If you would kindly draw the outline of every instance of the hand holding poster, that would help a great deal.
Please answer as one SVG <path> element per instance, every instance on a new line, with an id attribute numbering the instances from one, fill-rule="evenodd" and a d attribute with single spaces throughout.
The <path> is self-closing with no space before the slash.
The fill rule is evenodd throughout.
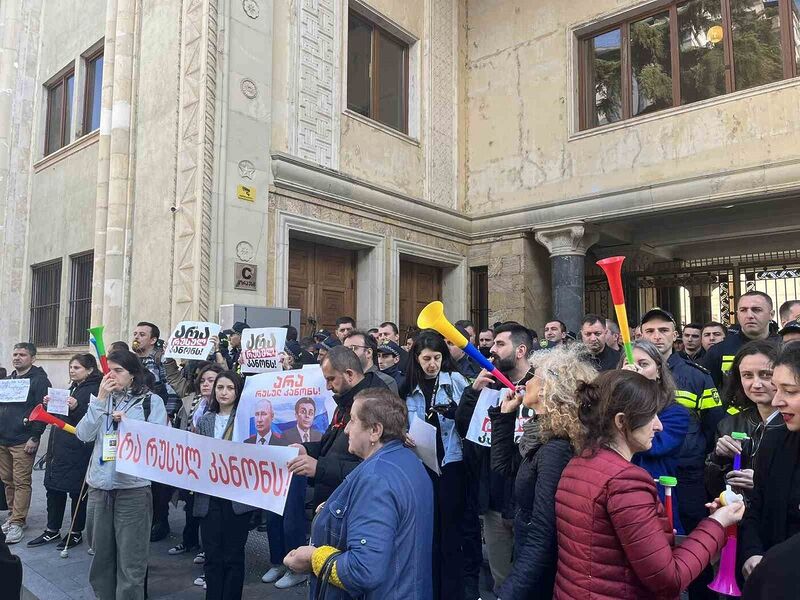
<path id="1" fill-rule="evenodd" d="M 119 429 L 119 442 L 116 453 L 116 470 L 120 472 L 169 485 L 258 507 L 282 516 L 292 475 L 285 464 L 299 454 L 297 448 L 261 447 L 212 438 L 161 425 L 157 425 L 138 420 L 122 418 Z"/>
<path id="2" fill-rule="evenodd" d="M 47 412 L 52 414 L 67 415 L 69 414 L 69 407 L 68 403 L 69 395 L 69 390 L 63 389 L 48 388 L 48 395 Z"/>
<path id="3" fill-rule="evenodd" d="M 488 414 L 488 409 L 493 406 L 498 406 L 501 402 L 511 391 L 506 388 L 499 390 L 484 388 L 479 397 L 469 427 L 466 438 L 471 441 L 483 446 L 491 447 L 491 420 Z M 514 438 L 516 443 L 522 435 L 524 423 L 532 416 L 532 411 L 521 405 L 518 410 Z"/>
<path id="4" fill-rule="evenodd" d="M 280 370 L 282 368 L 281 359 L 285 346 L 287 330 L 282 327 L 277 328 L 260 328 L 246 329 L 242 332 L 241 341 L 241 353 L 239 359 L 242 373 L 261 373 Z"/>
<path id="5" fill-rule="evenodd" d="M 4 379 L 0 380 L 0 403 L 19 402 L 26 402 L 30 386 L 30 379 L 26 378 L 20 378 L 18 379 Z"/>
<path id="6" fill-rule="evenodd" d="M 206 322 L 188 321 L 181 321 L 173 330 L 167 344 L 164 357 L 179 360 L 205 360 L 213 348 L 213 344 L 210 340 L 211 337 L 219 335 L 221 328 L 218 324 Z"/>
<path id="7" fill-rule="evenodd" d="M 247 378 L 237 410 L 233 436 L 234 440 L 257 444 L 286 445 L 297 443 L 319 441 L 323 432 L 327 429 L 331 415 L 327 414 L 326 401 L 332 401 L 332 393 L 326 389 L 325 380 L 319 365 L 313 365 L 303 369 L 255 375 Z"/>

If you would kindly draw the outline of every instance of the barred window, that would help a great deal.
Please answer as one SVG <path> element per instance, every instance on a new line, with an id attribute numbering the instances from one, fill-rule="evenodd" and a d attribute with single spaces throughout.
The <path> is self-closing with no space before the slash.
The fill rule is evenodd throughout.
<path id="1" fill-rule="evenodd" d="M 88 338 L 87 330 L 90 326 L 93 267 L 93 252 L 71 256 L 71 271 L 68 331 L 67 344 L 71 346 L 86 345 Z"/>
<path id="2" fill-rule="evenodd" d="M 62 260 L 58 259 L 47 263 L 32 266 L 32 280 L 30 326 L 30 341 L 39 347 L 53 347 L 58 345 L 58 331 Z"/>

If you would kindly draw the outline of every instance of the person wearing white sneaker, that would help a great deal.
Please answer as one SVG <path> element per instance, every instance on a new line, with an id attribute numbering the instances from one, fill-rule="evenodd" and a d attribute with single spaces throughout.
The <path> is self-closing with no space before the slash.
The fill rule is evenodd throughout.
<path id="1" fill-rule="evenodd" d="M 280 579 L 287 572 L 287 568 L 282 565 L 272 565 L 270 569 L 263 575 L 261 579 L 263 583 L 274 583 Z"/>
<path id="2" fill-rule="evenodd" d="M 288 589 L 305 582 L 308 578 L 307 574 L 294 573 L 288 570 L 275 584 L 276 589 Z"/>

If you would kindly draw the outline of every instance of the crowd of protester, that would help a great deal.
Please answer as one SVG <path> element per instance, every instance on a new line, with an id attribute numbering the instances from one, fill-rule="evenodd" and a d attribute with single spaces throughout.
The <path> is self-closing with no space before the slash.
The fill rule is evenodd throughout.
<path id="1" fill-rule="evenodd" d="M 361 331 L 352 317 L 339 317 L 332 332 L 323 329 L 304 339 L 289 325 L 282 367 L 288 370 L 318 363 L 337 406 L 323 435 L 310 429 L 316 406 L 297 401 L 297 426 L 279 441 L 272 432 L 273 406 L 265 399 L 256 408 L 256 433 L 244 443 L 293 445 L 299 454 L 287 464 L 293 474 L 283 515 L 119 473 L 107 453 L 123 417 L 178 428 L 229 441 L 244 383 L 239 364 L 243 321 L 214 337 L 208 359 L 180 364 L 165 358 L 159 330 L 152 322 L 138 323 L 130 346 L 122 341 L 111 344 L 104 376 L 93 354 L 78 353 L 69 360 L 68 422 L 77 434 L 51 428 L 45 461 L 46 529 L 26 545 L 65 550 L 85 543 L 93 557 L 88 580 L 101 600 L 145 598 L 151 543 L 169 536 L 169 501 L 183 501 L 185 517 L 181 539 L 167 554 L 192 554 L 202 573 L 195 581 L 210 600 L 241 598 L 245 577 L 245 549 L 250 530 L 266 531 L 270 545 L 262 581 L 282 590 L 309 581 L 311 598 L 479 599 L 482 565 L 487 556 L 489 587 L 500 600 L 558 599 L 719 598 L 707 585 L 720 574 L 718 558 L 732 527 L 739 524 L 735 577 L 746 599 L 798 597 L 793 567 L 800 541 L 800 347 L 800 301 L 786 302 L 779 310 L 781 329 L 776 328 L 772 299 L 759 291 L 738 298 L 735 330 L 716 322 L 680 326 L 668 310 L 648 309 L 633 330 L 632 363 L 626 358 L 618 325 L 600 315 L 585 315 L 576 334 L 556 319 L 545 324 L 543 339 L 523 323 L 505 322 L 480 330 L 467 320 L 453 324 L 516 387 L 512 393 L 461 349 L 434 330 L 408 331 L 403 340 L 394 322 Z M 36 362 L 36 346 L 24 341 L 13 347 L 11 378 L 30 379 L 27 402 L 0 403 L 0 467 L 7 513 L 0 536 L 0 576 L 8 590 L 20 589 L 21 563 L 8 549 L 23 540 L 32 492 L 32 470 L 45 424 L 27 418 L 38 404 L 48 405 L 51 382 Z M 422 464 L 409 429 L 418 418 L 435 429 L 436 470 Z M 488 446 L 468 438 L 484 395 L 500 393 L 488 412 L 491 436 Z M 67 499 L 72 512 L 65 523 Z"/>

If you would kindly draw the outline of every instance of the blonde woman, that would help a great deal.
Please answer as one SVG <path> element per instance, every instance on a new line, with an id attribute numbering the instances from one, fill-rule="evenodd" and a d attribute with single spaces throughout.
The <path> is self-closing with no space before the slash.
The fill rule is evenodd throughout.
<path id="1" fill-rule="evenodd" d="M 515 509 L 514 532 L 514 561 L 511 574 L 499 590 L 498 597 L 504 600 L 552 599 L 557 562 L 555 495 L 562 471 L 573 456 L 581 431 L 575 394 L 579 383 L 593 381 L 598 374 L 589 361 L 587 348 L 581 344 L 572 344 L 534 353 L 529 361 L 535 375 L 526 383 L 524 395 L 519 393 L 489 411 L 492 423 L 491 468 L 508 477 L 516 476 L 514 492 Z M 526 422 L 518 445 L 513 441 L 520 404 L 535 411 L 535 416 Z"/>

